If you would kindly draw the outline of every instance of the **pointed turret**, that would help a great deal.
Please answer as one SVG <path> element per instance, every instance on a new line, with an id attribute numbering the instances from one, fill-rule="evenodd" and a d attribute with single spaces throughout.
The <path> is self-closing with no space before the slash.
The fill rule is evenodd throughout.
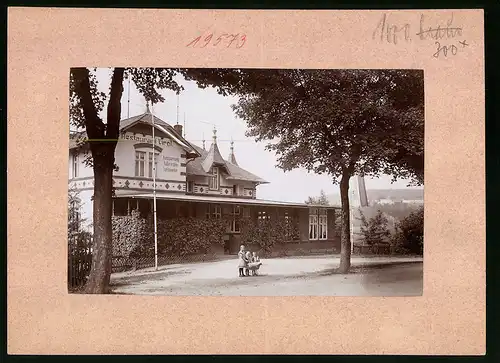
<path id="1" fill-rule="evenodd" d="M 231 141 L 230 152 L 229 156 L 228 161 L 234 165 L 238 166 L 238 164 L 235 157 L 234 150 L 234 141 Z"/>
<path id="2" fill-rule="evenodd" d="M 214 126 L 213 135 L 213 139 L 212 144 L 207 154 L 207 155 L 203 161 L 202 165 L 205 172 L 209 172 L 213 166 L 219 166 L 223 167 L 228 171 L 225 161 L 221 155 L 217 145 L 216 130 Z"/>

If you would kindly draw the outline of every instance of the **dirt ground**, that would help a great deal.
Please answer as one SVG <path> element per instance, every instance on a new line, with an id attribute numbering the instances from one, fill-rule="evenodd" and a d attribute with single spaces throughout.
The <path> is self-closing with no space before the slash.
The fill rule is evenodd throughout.
<path id="1" fill-rule="evenodd" d="M 335 269 L 339 266 L 339 256 L 319 256 L 270 259 L 264 260 L 258 276 L 238 278 L 237 260 L 230 260 L 189 264 L 179 264 L 160 267 L 158 271 L 151 269 L 113 274 L 111 280 L 113 293 L 141 295 L 214 296 L 336 296 L 410 296 L 423 295 L 423 267 L 422 258 L 364 258 L 356 257 L 352 258 L 352 269 L 348 275 L 335 274 Z"/>

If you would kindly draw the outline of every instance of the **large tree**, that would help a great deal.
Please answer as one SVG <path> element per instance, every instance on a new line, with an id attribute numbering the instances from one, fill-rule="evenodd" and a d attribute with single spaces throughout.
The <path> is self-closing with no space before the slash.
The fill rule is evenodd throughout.
<path id="1" fill-rule="evenodd" d="M 187 78 L 195 80 L 201 88 L 213 86 L 223 95 L 234 95 L 240 97 L 234 108 L 235 114 L 248 123 L 248 136 L 255 137 L 257 141 L 268 141 L 267 148 L 278 155 L 278 167 L 287 170 L 303 167 L 315 172 L 330 174 L 333 182 L 340 184 L 342 211 L 340 272 L 345 273 L 349 270 L 351 250 L 348 189 L 350 178 L 356 174 L 375 177 L 383 173 L 392 175 L 395 180 L 401 178 L 410 179 L 416 184 L 423 184 L 424 130 L 423 72 L 416 70 L 274 70 L 244 69 L 200 69 L 182 71 Z"/>
<path id="2" fill-rule="evenodd" d="M 80 141 L 80 147 L 89 147 L 90 153 L 87 162 L 93 167 L 94 177 L 93 230 L 94 238 L 92 266 L 86 289 L 87 293 L 108 293 L 111 270 L 112 236 L 111 220 L 112 214 L 112 176 L 115 165 L 115 150 L 119 135 L 119 126 L 121 118 L 121 102 L 124 81 L 128 76 L 134 82 L 135 86 L 148 102 L 155 103 L 164 101 L 163 96 L 158 91 L 162 89 L 170 89 L 179 92 L 182 88 L 175 82 L 174 77 L 178 72 L 170 69 L 158 68 L 110 68 L 111 81 L 108 94 L 99 91 L 95 69 L 83 68 L 71 68 L 70 73 L 70 124 L 86 131 L 86 137 Z M 104 109 L 107 101 L 105 117 L 101 119 L 100 114 Z"/>

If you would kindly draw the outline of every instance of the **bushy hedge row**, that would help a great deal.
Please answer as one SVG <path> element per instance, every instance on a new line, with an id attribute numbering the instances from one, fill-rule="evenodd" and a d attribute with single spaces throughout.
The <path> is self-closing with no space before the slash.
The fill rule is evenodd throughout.
<path id="1" fill-rule="evenodd" d="M 267 252 L 271 250 L 274 245 L 279 244 L 299 238 L 299 231 L 297 225 L 291 222 L 287 223 L 285 219 L 273 220 L 266 219 L 258 220 L 254 220 L 250 218 L 242 219 L 241 238 L 242 244 L 259 246 L 262 250 Z"/>
<path id="2" fill-rule="evenodd" d="M 205 219 L 198 219 L 189 217 L 166 220 L 157 220 L 158 255 L 181 256 L 206 252 L 212 244 L 224 244 L 223 237 L 227 227 L 227 220 Z M 152 218 L 142 218 L 138 211 L 132 211 L 130 216 L 114 216 L 112 221 L 113 229 L 113 256 L 118 256 L 126 258 L 137 258 L 154 254 L 154 224 Z"/>

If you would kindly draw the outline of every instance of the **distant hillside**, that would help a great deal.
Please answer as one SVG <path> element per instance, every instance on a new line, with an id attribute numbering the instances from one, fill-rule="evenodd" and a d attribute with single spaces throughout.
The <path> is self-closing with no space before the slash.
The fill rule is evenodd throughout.
<path id="1" fill-rule="evenodd" d="M 424 200 L 424 189 L 371 189 L 367 191 L 368 199 L 370 203 L 383 199 L 388 199 L 396 201 L 407 200 Z M 327 197 L 331 204 L 336 205 L 340 205 L 340 194 L 331 194 L 327 196 Z"/>

